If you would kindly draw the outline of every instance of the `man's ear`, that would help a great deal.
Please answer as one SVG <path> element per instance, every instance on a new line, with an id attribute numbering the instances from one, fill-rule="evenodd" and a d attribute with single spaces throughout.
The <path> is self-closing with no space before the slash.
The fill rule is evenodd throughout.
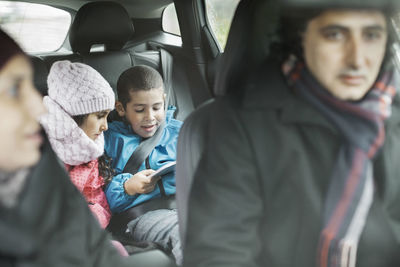
<path id="1" fill-rule="evenodd" d="M 115 108 L 117 112 L 120 117 L 124 117 L 126 112 L 125 111 L 123 104 L 119 101 L 116 101 Z"/>

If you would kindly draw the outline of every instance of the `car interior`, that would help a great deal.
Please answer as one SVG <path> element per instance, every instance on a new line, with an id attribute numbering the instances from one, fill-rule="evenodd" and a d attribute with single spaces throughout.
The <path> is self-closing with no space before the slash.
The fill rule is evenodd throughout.
<path id="1" fill-rule="evenodd" d="M 231 60 L 224 60 L 224 52 L 217 40 L 207 16 L 209 2 L 200 0 L 158 0 L 96 1 L 76 0 L 72 1 L 62 0 L 51 1 L 47 0 L 18 1 L 18 4 L 34 4 L 42 6 L 48 6 L 65 11 L 72 17 L 64 40 L 58 49 L 50 51 L 29 52 L 34 70 L 34 84 L 43 96 L 47 94 L 47 76 L 53 63 L 60 60 L 85 63 L 93 67 L 108 81 L 115 92 L 118 77 L 124 70 L 137 65 L 148 65 L 158 70 L 165 80 L 169 80 L 170 87 L 168 103 L 176 107 L 175 118 L 185 122 L 185 133 L 180 137 L 179 146 L 187 149 L 178 152 L 178 161 L 183 162 L 177 166 L 177 207 L 183 211 L 179 213 L 180 224 L 185 224 L 185 212 L 191 181 L 191 176 L 201 154 L 202 144 L 205 134 L 207 117 L 212 115 L 212 104 L 215 96 L 224 94 L 225 88 L 230 87 L 225 82 L 227 76 L 231 77 L 242 70 L 236 68 Z M 164 16 L 168 7 L 175 9 L 180 35 L 163 30 Z M 0 8 L 0 26 L 7 31 L 7 22 L 11 25 L 14 21 L 7 18 L 7 6 L 14 14 L 15 1 L 0 1 L 5 8 Z M 244 37 L 240 35 L 232 35 L 226 48 L 226 53 L 241 55 L 237 50 L 240 46 L 233 46 L 228 44 L 242 42 Z M 237 28 L 236 32 L 244 32 L 241 20 L 244 15 L 236 16 L 232 27 Z M 239 0 L 231 0 L 224 3 L 234 12 Z M 36 37 L 46 40 L 46 31 L 32 32 Z M 191 121 L 196 121 L 195 128 L 190 127 Z M 229 29 L 229 20 L 226 27 L 226 36 Z M 113 120 L 112 113 L 108 120 Z M 180 233 L 184 234 L 184 226 Z M 12 27 L 9 34 L 13 34 Z"/>
<path id="2" fill-rule="evenodd" d="M 241 1 L 237 8 L 231 26 L 223 56 L 221 56 L 217 71 L 214 89 L 214 97 L 206 101 L 188 116 L 180 132 L 178 143 L 177 160 L 180 164 L 177 164 L 176 174 L 177 192 L 176 196 L 177 202 L 181 238 L 184 243 L 187 220 L 187 212 L 190 192 L 193 180 L 193 176 L 204 151 L 204 145 L 207 141 L 209 120 L 214 113 L 213 109 L 215 106 L 215 98 L 232 92 L 237 86 L 240 81 L 235 79 L 240 74 L 244 74 L 248 66 L 244 66 L 243 63 L 246 56 L 249 33 L 245 26 L 251 17 L 253 11 L 248 1 Z"/>
<path id="3" fill-rule="evenodd" d="M 124 70 L 137 65 L 148 65 L 158 70 L 169 83 L 170 87 L 168 104 L 176 106 L 175 118 L 184 122 L 178 139 L 176 178 L 177 191 L 176 196 L 181 238 L 184 242 L 185 238 L 187 209 L 193 176 L 203 152 L 204 145 L 208 137 L 207 126 L 209 118 L 214 115 L 214 106 L 219 96 L 240 93 L 234 91 L 243 80 L 237 79 L 251 74 L 251 70 L 261 57 L 261 47 L 252 47 L 258 43 L 250 40 L 251 36 L 259 36 L 255 31 L 261 29 L 247 29 L 248 21 L 253 18 L 256 11 L 247 0 L 113 0 L 109 1 L 87 0 L 20 0 L 26 3 L 38 4 L 63 10 L 71 16 L 71 21 L 62 45 L 54 51 L 30 52 L 34 71 L 34 83 L 43 96 L 47 94 L 47 76 L 53 63 L 60 60 L 85 63 L 93 67 L 108 81 L 115 92 L 118 78 Z M 232 18 L 225 18 L 227 40 L 225 45 L 220 43 L 210 21 L 215 16 L 210 9 L 210 2 L 224 3 L 232 9 Z M 164 17 L 168 8 L 173 8 L 179 25 L 179 34 L 166 31 L 164 27 Z M 0 28 L 7 23 L 5 9 L 1 10 L 1 4 L 5 3 L 12 7 L 12 1 L 0 0 Z M 156 257 L 153 253 L 147 257 Z M 44 34 L 40 39 L 47 39 Z M 113 120 L 112 114 L 108 119 Z"/>
<path id="4" fill-rule="evenodd" d="M 191 88 L 189 80 L 186 73 L 185 59 L 180 59 L 183 48 L 175 45 L 180 42 L 178 37 L 161 31 L 148 33 L 148 39 L 139 38 L 135 39 L 137 30 L 125 8 L 116 2 L 91 2 L 82 7 L 74 14 L 74 18 L 69 31 L 69 44 L 72 52 L 64 54 L 56 53 L 32 56 L 35 70 L 35 79 L 42 94 L 46 94 L 45 80 L 48 72 L 53 62 L 61 60 L 69 60 L 73 62 L 80 62 L 90 65 L 102 74 L 116 91 L 116 83 L 120 74 L 130 67 L 142 64 L 151 66 L 162 72 L 160 49 L 166 49 L 167 53 L 173 53 L 173 88 L 171 104 L 177 107 L 176 118 L 182 120 L 193 110 L 196 102 L 202 102 L 202 98 L 197 101 L 196 97 L 209 97 L 208 88 L 202 88 L 204 92 L 193 97 L 187 88 Z M 96 45 L 101 51 L 91 52 Z"/>

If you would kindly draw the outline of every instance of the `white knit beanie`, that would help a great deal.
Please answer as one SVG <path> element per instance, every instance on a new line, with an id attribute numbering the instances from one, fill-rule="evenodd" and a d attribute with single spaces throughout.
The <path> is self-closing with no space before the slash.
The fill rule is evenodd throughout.
<path id="1" fill-rule="evenodd" d="M 72 63 L 67 60 L 62 61 L 58 61 L 53 64 L 48 75 L 48 94 L 51 99 L 57 103 L 71 116 L 82 115 L 109 109 L 114 109 L 115 99 L 114 93 L 108 82 L 94 69 L 86 64 L 78 63 Z"/>
<path id="2" fill-rule="evenodd" d="M 45 96 L 43 102 L 49 112 L 40 117 L 40 121 L 44 128 L 48 136 L 53 149 L 61 160 L 65 163 L 71 165 L 79 165 L 96 159 L 102 155 L 104 151 L 104 135 L 102 134 L 95 140 L 90 139 L 72 118 L 72 116 L 88 114 L 105 110 L 114 109 L 115 99 L 113 91 L 107 81 L 95 70 L 87 65 L 79 63 L 72 63 L 68 61 L 58 61 L 53 64 L 48 77 L 48 96 Z"/>

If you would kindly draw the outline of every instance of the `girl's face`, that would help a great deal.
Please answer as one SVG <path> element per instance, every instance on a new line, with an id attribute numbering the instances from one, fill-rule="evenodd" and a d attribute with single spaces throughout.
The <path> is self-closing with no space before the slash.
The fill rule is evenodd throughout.
<path id="1" fill-rule="evenodd" d="M 122 103 L 117 102 L 116 107 L 117 111 L 121 117 L 125 117 L 132 127 L 133 131 L 140 136 L 144 138 L 148 138 L 154 135 L 161 123 L 165 118 L 165 113 L 164 106 L 165 96 L 163 88 L 155 88 L 147 91 L 143 90 L 135 91 L 131 91 L 130 94 L 131 101 L 127 103 L 126 108 L 123 107 Z"/>
<path id="2" fill-rule="evenodd" d="M 83 130 L 90 139 L 95 140 L 99 137 L 102 132 L 108 130 L 107 117 L 110 112 L 110 110 L 105 110 L 99 112 L 91 113 L 86 117 L 85 118 L 83 122 L 79 127 Z"/>
<path id="3" fill-rule="evenodd" d="M 42 143 L 41 129 L 37 119 L 41 115 L 46 111 L 42 103 L 42 98 L 33 85 L 32 76 L 32 68 L 27 58 L 22 55 L 16 55 L 7 62 L 0 71 L 0 113 L 2 117 L 0 124 L 0 169 L 4 171 L 14 171 L 20 168 L 32 166 L 40 160 L 40 147 Z"/>

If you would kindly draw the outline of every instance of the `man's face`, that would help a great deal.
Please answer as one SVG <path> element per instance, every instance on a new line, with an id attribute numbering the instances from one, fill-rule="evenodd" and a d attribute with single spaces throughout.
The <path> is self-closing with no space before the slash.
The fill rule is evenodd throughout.
<path id="1" fill-rule="evenodd" d="M 358 100 L 364 97 L 375 81 L 379 72 L 385 54 L 387 38 L 387 27 L 385 17 L 380 11 L 334 10 L 329 10 L 310 20 L 304 33 L 303 39 L 304 57 L 308 68 L 321 85 L 337 98 L 343 100 Z"/>

